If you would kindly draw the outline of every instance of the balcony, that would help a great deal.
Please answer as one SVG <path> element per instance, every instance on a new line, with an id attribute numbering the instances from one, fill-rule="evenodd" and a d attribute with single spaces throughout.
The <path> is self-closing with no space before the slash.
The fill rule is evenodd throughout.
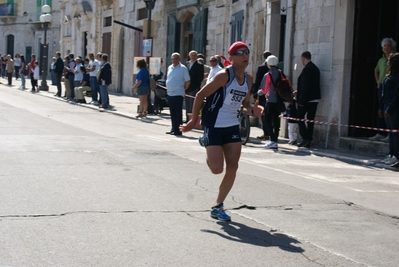
<path id="1" fill-rule="evenodd" d="M 0 4 L 0 16 L 1 18 L 6 17 L 16 17 L 17 15 L 17 4 L 13 3 L 15 4 Z"/>

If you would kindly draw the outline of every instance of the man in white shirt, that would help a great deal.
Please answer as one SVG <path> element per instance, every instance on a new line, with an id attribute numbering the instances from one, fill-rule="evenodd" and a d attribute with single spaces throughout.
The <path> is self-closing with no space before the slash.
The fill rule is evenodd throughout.
<path id="1" fill-rule="evenodd" d="M 218 60 L 216 56 L 212 56 L 210 59 L 210 62 L 211 70 L 207 78 L 207 82 L 205 83 L 209 83 L 209 82 L 214 75 L 218 72 L 223 69 L 218 63 Z"/>
<path id="2" fill-rule="evenodd" d="M 97 105 L 98 103 L 98 92 L 97 88 L 98 88 L 97 78 L 97 74 L 100 67 L 98 60 L 96 60 L 94 55 L 95 54 L 91 53 L 89 55 L 90 60 L 89 65 L 87 68 L 88 73 L 89 71 L 90 77 L 90 84 L 92 92 L 92 101 L 89 103 L 92 104 Z"/>

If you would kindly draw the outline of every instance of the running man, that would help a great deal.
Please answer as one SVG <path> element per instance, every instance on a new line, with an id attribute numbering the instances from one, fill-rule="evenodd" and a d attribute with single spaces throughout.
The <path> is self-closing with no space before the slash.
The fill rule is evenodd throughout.
<path id="1" fill-rule="evenodd" d="M 204 135 L 200 141 L 206 146 L 206 160 L 210 169 L 213 174 L 222 174 L 224 167 L 224 160 L 226 163 L 226 171 L 219 188 L 219 192 L 213 207 L 210 212 L 211 217 L 224 221 L 230 221 L 231 217 L 224 211 L 223 203 L 231 189 L 234 183 L 241 151 L 241 141 L 239 129 L 239 113 L 242 105 L 245 113 L 261 116 L 263 112 L 263 107 L 259 106 L 256 101 L 254 108 L 250 104 L 250 87 L 253 82 L 252 77 L 244 71 L 248 65 L 249 55 L 250 51 L 246 43 L 241 42 L 237 42 L 232 44 L 229 50 L 229 59 L 233 65 L 218 72 L 196 95 L 193 107 L 192 118 L 187 124 L 180 127 L 182 132 L 190 131 L 197 124 L 199 112 L 202 108 L 202 117 L 201 123 L 205 126 L 204 131 Z M 206 97 L 206 102 L 203 108 L 203 101 Z"/>

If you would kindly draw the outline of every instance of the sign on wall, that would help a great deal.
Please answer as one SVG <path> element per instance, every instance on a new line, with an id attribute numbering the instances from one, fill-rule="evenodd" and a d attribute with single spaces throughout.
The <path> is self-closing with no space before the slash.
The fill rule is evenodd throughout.
<path id="1" fill-rule="evenodd" d="M 179 9 L 185 7 L 194 5 L 198 5 L 199 4 L 199 0 L 176 0 L 176 5 L 177 9 Z"/>

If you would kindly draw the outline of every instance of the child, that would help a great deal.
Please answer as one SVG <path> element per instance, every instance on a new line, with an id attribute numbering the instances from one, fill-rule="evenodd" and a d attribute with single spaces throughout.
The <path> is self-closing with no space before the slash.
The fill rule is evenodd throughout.
<path id="1" fill-rule="evenodd" d="M 298 121 L 290 119 L 288 119 L 288 132 L 289 140 L 288 144 L 291 145 L 296 145 L 297 143 L 297 139 L 298 125 Z M 293 118 L 297 118 L 297 102 L 296 97 L 297 93 L 296 91 L 292 93 L 294 96 L 292 101 L 287 108 L 285 116 Z"/>
<path id="2" fill-rule="evenodd" d="M 37 92 L 39 92 L 38 82 L 40 73 L 39 67 L 39 63 L 37 61 L 34 63 L 35 67 L 33 71 L 33 77 L 34 81 L 33 88 L 37 88 Z M 31 90 L 34 91 L 34 89 Z"/>

